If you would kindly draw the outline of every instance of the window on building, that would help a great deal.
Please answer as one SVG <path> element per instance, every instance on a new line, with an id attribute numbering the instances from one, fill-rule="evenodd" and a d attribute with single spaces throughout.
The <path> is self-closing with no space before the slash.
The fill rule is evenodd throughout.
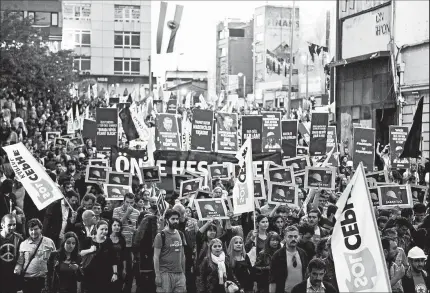
<path id="1" fill-rule="evenodd" d="M 75 48 L 76 47 L 89 47 L 91 44 L 91 32 L 86 30 L 65 30 L 63 33 L 63 37 L 62 48 L 67 50 L 71 50 Z"/>
<path id="2" fill-rule="evenodd" d="M 91 32 L 82 30 L 83 31 L 75 31 L 75 45 L 78 46 L 83 47 L 90 46 L 91 44 Z"/>
<path id="3" fill-rule="evenodd" d="M 33 24 L 33 25 L 38 26 L 47 27 L 51 26 L 52 21 L 51 16 L 51 12 L 28 12 L 28 16 L 31 20 Z M 57 17 L 58 19 L 58 15 L 57 13 Z M 58 22 L 57 20 L 57 24 L 58 26 Z"/>
<path id="4" fill-rule="evenodd" d="M 342 10 L 342 12 L 346 12 L 347 10 L 347 0 L 342 0 L 341 5 L 340 3 Z"/>
<path id="5" fill-rule="evenodd" d="M 58 13 L 51 13 L 51 26 L 58 26 Z"/>
<path id="6" fill-rule="evenodd" d="M 256 42 L 263 42 L 264 40 L 264 35 L 263 33 L 259 33 L 257 34 L 256 35 Z"/>
<path id="7" fill-rule="evenodd" d="M 256 18 L 256 26 L 259 27 L 260 27 L 264 25 L 264 17 L 261 13 L 260 15 L 257 15 Z"/>
<path id="8" fill-rule="evenodd" d="M 218 32 L 219 40 L 221 40 L 225 38 L 225 32 L 226 31 L 222 30 Z"/>
<path id="9" fill-rule="evenodd" d="M 232 37 L 245 37 L 245 30 L 243 29 L 229 29 L 229 36 Z"/>
<path id="10" fill-rule="evenodd" d="M 129 22 L 139 22 L 140 20 L 141 8 L 140 6 L 124 5 L 115 5 L 115 13 L 114 15 L 115 21 L 122 22 L 122 21 Z"/>
<path id="11" fill-rule="evenodd" d="M 140 48 L 140 32 L 120 32 L 116 31 L 114 37 L 114 44 L 115 48 Z"/>
<path id="12" fill-rule="evenodd" d="M 114 58 L 114 74 L 121 74 L 136 75 L 140 74 L 140 59 L 138 58 Z"/>
<path id="13" fill-rule="evenodd" d="M 91 58 L 89 57 L 80 57 L 78 58 L 74 58 L 74 70 L 81 71 L 85 71 L 89 72 L 91 69 Z"/>
<path id="14" fill-rule="evenodd" d="M 221 48 L 220 51 L 220 57 L 223 57 L 227 56 L 227 48 Z"/>
<path id="15" fill-rule="evenodd" d="M 91 16 L 91 5 L 90 3 L 86 4 L 74 3 L 63 2 L 63 19 L 80 20 L 90 20 Z"/>

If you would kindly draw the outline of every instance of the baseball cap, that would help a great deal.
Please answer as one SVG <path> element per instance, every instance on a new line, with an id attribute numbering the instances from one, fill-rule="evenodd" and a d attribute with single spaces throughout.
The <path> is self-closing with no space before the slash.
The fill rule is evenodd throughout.
<path id="1" fill-rule="evenodd" d="M 425 255 L 424 251 L 420 248 L 416 246 L 415 245 L 408 253 L 408 258 L 415 259 L 427 259 L 427 255 Z"/>

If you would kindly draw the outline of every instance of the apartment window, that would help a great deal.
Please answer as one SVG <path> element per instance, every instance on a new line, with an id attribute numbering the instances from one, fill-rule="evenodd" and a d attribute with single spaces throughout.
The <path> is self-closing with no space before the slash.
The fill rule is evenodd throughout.
<path id="1" fill-rule="evenodd" d="M 91 44 L 91 32 L 86 30 L 65 30 L 63 34 L 63 49 L 73 49 L 76 47 L 89 47 Z"/>
<path id="2" fill-rule="evenodd" d="M 256 35 L 256 42 L 263 42 L 264 40 L 264 35 L 263 33 L 259 33 L 257 34 Z"/>
<path id="3" fill-rule="evenodd" d="M 220 57 L 224 57 L 227 56 L 227 48 L 221 48 L 220 50 L 219 48 L 219 53 Z"/>
<path id="4" fill-rule="evenodd" d="M 140 59 L 138 58 L 115 58 L 114 61 L 114 74 L 120 74 L 139 75 L 140 73 Z"/>
<path id="5" fill-rule="evenodd" d="M 51 13 L 51 26 L 58 26 L 58 13 Z"/>
<path id="6" fill-rule="evenodd" d="M 28 12 L 28 16 L 32 21 L 34 26 L 38 26 L 47 27 L 51 26 L 52 22 L 52 18 L 51 12 Z M 58 24 L 58 13 L 57 15 L 57 26 Z"/>
<path id="7" fill-rule="evenodd" d="M 115 48 L 140 48 L 140 32 L 115 32 L 114 40 L 114 44 Z"/>
<path id="8" fill-rule="evenodd" d="M 78 20 L 90 20 L 91 16 L 91 4 L 66 3 L 63 3 L 63 18 L 65 19 Z"/>
<path id="9" fill-rule="evenodd" d="M 218 32 L 219 40 L 225 39 L 225 32 L 226 31 L 222 30 Z"/>
<path id="10" fill-rule="evenodd" d="M 135 22 L 139 22 L 140 20 L 141 7 L 139 6 L 125 5 L 115 5 L 115 13 L 114 15 L 115 21 L 123 22 L 122 21 L 128 22 L 130 21 Z"/>
<path id="11" fill-rule="evenodd" d="M 257 15 L 256 18 L 256 26 L 259 27 L 260 27 L 264 25 L 264 17 L 261 13 L 260 15 Z"/>
<path id="12" fill-rule="evenodd" d="M 83 71 L 90 71 L 91 69 L 91 61 L 90 57 L 81 57 L 77 58 L 74 58 L 74 70 Z"/>
<path id="13" fill-rule="evenodd" d="M 243 29 L 229 29 L 229 36 L 232 37 L 245 37 L 245 30 Z"/>

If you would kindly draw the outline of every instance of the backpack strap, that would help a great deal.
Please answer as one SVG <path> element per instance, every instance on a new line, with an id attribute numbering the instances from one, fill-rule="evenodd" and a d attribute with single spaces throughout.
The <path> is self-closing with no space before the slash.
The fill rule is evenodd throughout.
<path id="1" fill-rule="evenodd" d="M 164 231 L 162 230 L 160 233 L 162 241 L 162 249 L 165 245 L 165 240 L 166 236 Z"/>

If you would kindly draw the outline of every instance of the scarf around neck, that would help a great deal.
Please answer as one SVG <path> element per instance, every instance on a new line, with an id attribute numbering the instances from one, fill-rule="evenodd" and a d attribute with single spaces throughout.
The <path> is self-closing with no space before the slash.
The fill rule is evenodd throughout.
<path id="1" fill-rule="evenodd" d="M 225 256 L 224 252 L 220 252 L 222 253 L 218 256 L 215 256 L 215 255 L 211 253 L 211 259 L 216 265 L 217 263 L 218 270 L 219 284 L 223 285 L 224 283 L 224 276 L 225 278 L 227 277 L 226 272 L 225 260 Z"/>

